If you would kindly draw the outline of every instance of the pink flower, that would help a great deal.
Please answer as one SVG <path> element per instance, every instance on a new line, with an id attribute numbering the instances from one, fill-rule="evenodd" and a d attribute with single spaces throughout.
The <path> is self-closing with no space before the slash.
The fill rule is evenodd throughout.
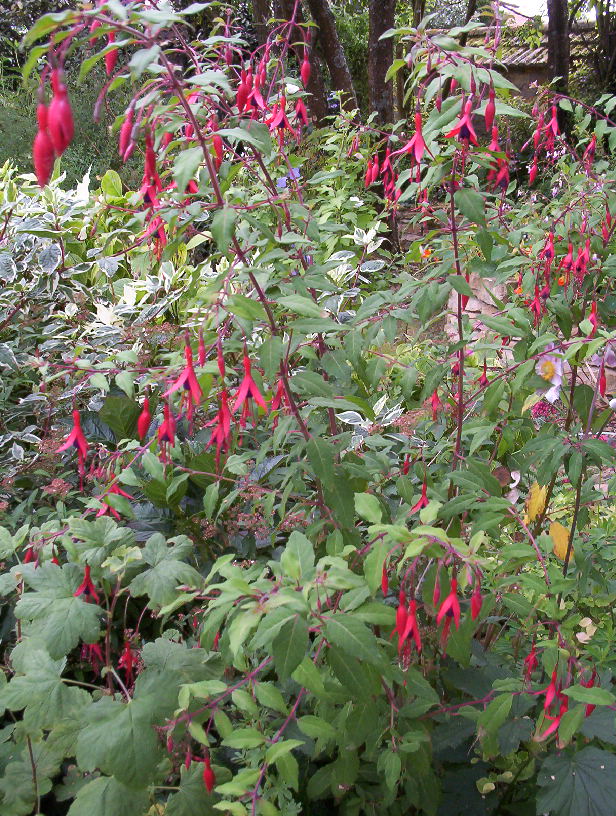
<path id="1" fill-rule="evenodd" d="M 415 513 L 427 506 L 429 502 L 427 495 L 427 485 L 425 477 L 424 480 L 420 498 L 414 506 L 410 509 L 409 514 L 410 515 Z"/>
<path id="2" fill-rule="evenodd" d="M 495 93 L 494 88 L 490 85 L 489 94 L 489 99 L 485 109 L 484 115 L 485 121 L 486 131 L 489 132 L 492 128 L 495 116 Z"/>
<path id="3" fill-rule="evenodd" d="M 62 452 L 72 447 L 76 448 L 78 457 L 78 470 L 81 477 L 83 478 L 85 467 L 85 461 L 88 449 L 88 444 L 82 430 L 80 420 L 80 414 L 78 410 L 73 410 L 72 414 L 73 420 L 73 428 L 66 440 L 55 452 Z"/>
<path id="4" fill-rule="evenodd" d="M 419 165 L 427 149 L 425 143 L 422 132 L 422 118 L 420 110 L 415 112 L 415 133 L 405 146 L 392 154 L 394 156 L 408 154 L 412 155 L 414 161 Z"/>
<path id="5" fill-rule="evenodd" d="M 188 407 L 187 412 L 189 421 L 192 421 L 192 414 L 194 406 L 200 403 L 202 396 L 202 391 L 194 372 L 192 350 L 187 340 L 185 347 L 185 356 L 186 364 L 180 375 L 170 388 L 165 392 L 163 396 L 167 397 L 182 388 L 188 393 Z"/>
<path id="6" fill-rule="evenodd" d="M 120 519 L 120 514 L 114 507 L 107 503 L 102 502 L 101 506 L 96 515 L 96 518 L 110 514 L 118 520 Z M 111 494 L 120 495 L 128 499 L 132 500 L 135 498 L 121 489 L 118 485 L 114 483 L 111 488 L 107 491 L 107 495 Z"/>
<path id="7" fill-rule="evenodd" d="M 216 464 L 219 465 L 220 453 L 228 449 L 231 436 L 231 413 L 228 406 L 228 395 L 227 390 L 223 387 L 220 397 L 220 405 L 215 418 L 206 424 L 206 427 L 215 426 L 207 445 L 216 444 Z"/>

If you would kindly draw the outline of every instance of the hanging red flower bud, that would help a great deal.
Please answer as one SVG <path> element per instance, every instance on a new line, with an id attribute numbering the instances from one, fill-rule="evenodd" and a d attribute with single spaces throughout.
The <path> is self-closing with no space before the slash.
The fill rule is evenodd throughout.
<path id="1" fill-rule="evenodd" d="M 38 130 L 33 143 L 33 162 L 37 181 L 40 187 L 44 187 L 48 182 L 52 174 L 54 162 L 54 148 L 49 134 L 47 128 L 47 107 L 41 102 L 37 108 Z"/>
<path id="2" fill-rule="evenodd" d="M 471 598 L 471 614 L 472 620 L 476 620 L 481 611 L 482 603 L 481 582 L 479 577 L 477 577 Z"/>
<path id="3" fill-rule="evenodd" d="M 203 779 L 207 792 L 211 793 L 216 783 L 216 778 L 213 770 L 212 770 L 209 757 L 204 760 Z"/>
<path id="4" fill-rule="evenodd" d="M 537 157 L 535 154 L 529 173 L 529 184 L 532 186 L 535 182 L 538 170 Z"/>
<path id="5" fill-rule="evenodd" d="M 442 403 L 439 398 L 437 389 L 432 394 L 430 401 L 432 409 L 432 415 L 433 421 L 437 421 L 438 412 L 442 407 Z"/>
<path id="6" fill-rule="evenodd" d="M 107 76 L 110 76 L 114 72 L 118 57 L 118 49 L 115 48 L 108 51 L 105 55 L 105 67 Z M 115 42 L 115 32 L 110 32 L 107 36 L 108 45 Z"/>
<path id="7" fill-rule="evenodd" d="M 134 109 L 131 105 L 126 112 L 125 118 L 120 130 L 118 150 L 120 156 L 125 163 L 129 156 L 128 151 L 131 144 L 131 138 L 134 121 Z"/>
<path id="8" fill-rule="evenodd" d="M 60 69 L 53 69 L 51 77 L 53 96 L 49 106 L 47 120 L 49 133 L 56 154 L 61 155 L 71 142 L 74 135 L 74 127 L 72 110 L 68 100 L 67 89 L 61 78 Z"/>
<path id="9" fill-rule="evenodd" d="M 534 642 L 533 643 L 531 650 L 524 660 L 524 678 L 526 683 L 530 682 L 532 674 L 538 665 L 538 659 Z"/>
<path id="10" fill-rule="evenodd" d="M 143 442 L 149 429 L 151 422 L 151 416 L 149 406 L 149 400 L 148 396 L 145 396 L 142 405 L 142 409 L 137 422 L 137 427 L 139 438 Z"/>
<path id="11" fill-rule="evenodd" d="M 300 71 L 302 82 L 305 88 L 307 87 L 310 79 L 311 71 L 311 67 L 310 62 L 307 55 L 306 55 L 303 60 Z"/>
<path id="12" fill-rule="evenodd" d="M 495 116 L 495 92 L 493 86 L 490 86 L 488 103 L 486 105 L 484 115 L 486 130 L 488 133 L 492 128 Z"/>
<path id="13" fill-rule="evenodd" d="M 301 98 L 296 101 L 295 110 L 296 118 L 306 127 L 309 123 L 308 114 L 304 103 Z"/>
<path id="14" fill-rule="evenodd" d="M 381 587 L 383 595 L 386 596 L 388 592 L 388 577 L 387 566 L 385 562 L 382 568 L 382 572 Z"/>
<path id="15" fill-rule="evenodd" d="M 596 300 L 591 305 L 591 312 L 588 319 L 592 326 L 592 329 L 588 337 L 593 337 L 596 333 L 598 325 L 597 306 Z"/>
<path id="16" fill-rule="evenodd" d="M 604 397 L 606 393 L 607 381 L 606 383 L 605 364 L 603 360 L 602 362 L 600 370 L 598 386 L 600 395 Z"/>
<path id="17" fill-rule="evenodd" d="M 441 637 L 441 641 L 444 645 L 447 639 L 452 620 L 454 621 L 456 628 L 459 628 L 461 614 L 459 602 L 457 595 L 457 580 L 454 576 L 451 580 L 450 592 L 441 605 L 437 615 L 436 621 L 438 626 L 445 618 L 445 623 Z"/>
<path id="18" fill-rule="evenodd" d="M 583 163 L 586 168 L 589 172 L 594 161 L 596 148 L 597 138 L 594 133 L 583 155 Z"/>

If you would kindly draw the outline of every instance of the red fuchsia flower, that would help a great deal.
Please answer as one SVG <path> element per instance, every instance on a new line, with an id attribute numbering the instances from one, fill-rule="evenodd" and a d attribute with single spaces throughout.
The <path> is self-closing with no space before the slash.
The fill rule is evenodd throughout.
<path id="1" fill-rule="evenodd" d="M 243 428 L 249 411 L 249 400 L 252 399 L 267 413 L 268 407 L 253 378 L 251 372 L 251 360 L 244 349 L 243 360 L 244 376 L 236 394 L 233 406 L 231 411 L 236 412 L 241 406 L 242 410 L 240 423 Z"/>
<path id="2" fill-rule="evenodd" d="M 594 668 L 591 675 L 587 680 L 580 680 L 580 685 L 586 688 L 590 688 L 594 687 L 597 678 L 597 674 Z M 596 707 L 596 705 L 592 704 L 588 704 L 585 709 L 585 717 L 590 716 Z"/>
<path id="3" fill-rule="evenodd" d="M 113 506 L 103 501 L 104 497 L 100 498 L 102 504 L 96 515 L 96 518 L 110 514 L 119 521 L 120 519 L 120 514 Z M 134 497 L 121 489 L 118 485 L 114 483 L 111 488 L 107 491 L 107 495 L 110 494 L 120 495 L 130 500 L 134 500 Z"/>
<path id="4" fill-rule="evenodd" d="M 309 82 L 311 74 L 311 67 L 308 56 L 309 55 L 305 54 L 300 70 L 301 79 L 304 86 L 306 88 Z"/>
<path id="5" fill-rule="evenodd" d="M 166 403 L 164 407 L 164 419 L 158 429 L 158 441 L 164 453 L 165 453 L 166 446 L 173 447 L 175 443 L 175 430 L 176 424 L 175 419 L 171 411 L 169 404 Z"/>
<path id="6" fill-rule="evenodd" d="M 388 564 L 384 563 L 382 569 L 381 587 L 382 593 L 385 597 L 388 593 L 388 589 L 389 587 L 388 582 L 388 578 L 387 565 Z"/>
<path id="7" fill-rule="evenodd" d="M 597 304 L 594 300 L 591 305 L 591 312 L 588 319 L 591 324 L 592 328 L 589 337 L 593 337 L 597 331 L 598 325 Z"/>
<path id="8" fill-rule="evenodd" d="M 597 138 L 594 133 L 583 155 L 583 162 L 584 166 L 589 173 L 594 161 L 596 148 Z"/>
<path id="9" fill-rule="evenodd" d="M 587 267 L 590 260 L 590 238 L 586 238 L 584 247 L 580 249 L 574 265 L 575 275 L 578 282 L 582 282 L 587 273 Z"/>
<path id="10" fill-rule="evenodd" d="M 364 185 L 366 189 L 371 185 L 372 181 L 372 159 L 370 158 L 367 163 L 365 176 L 364 179 Z"/>
<path id="11" fill-rule="evenodd" d="M 541 734 L 534 738 L 538 742 L 545 740 L 559 729 L 560 723 L 564 715 L 568 711 L 569 703 L 569 696 L 559 693 L 558 696 L 559 705 L 558 714 L 554 716 L 545 714 L 545 719 L 551 721 L 551 723 L 547 729 Z"/>
<path id="12" fill-rule="evenodd" d="M 149 399 L 147 395 L 143 398 L 142 409 L 137 421 L 138 436 L 143 443 L 151 424 L 151 415 L 149 405 Z"/>
<path id="13" fill-rule="evenodd" d="M 108 51 L 105 55 L 105 67 L 107 76 L 111 76 L 115 68 L 118 57 L 118 49 L 115 48 Z M 108 46 L 114 43 L 116 38 L 115 36 L 115 32 L 110 32 L 107 36 Z"/>
<path id="14" fill-rule="evenodd" d="M 441 400 L 439 398 L 437 389 L 432 394 L 430 400 L 432 412 L 432 417 L 433 421 L 437 421 L 437 417 L 438 413 L 443 407 Z"/>
<path id="15" fill-rule="evenodd" d="M 26 548 L 23 560 L 24 564 L 34 561 L 38 562 L 38 557 L 35 552 L 34 548 L 32 544 L 31 544 Z"/>
<path id="16" fill-rule="evenodd" d="M 544 308 L 544 304 L 542 298 L 540 297 L 540 293 L 538 285 L 535 285 L 534 297 L 529 306 L 530 310 L 534 317 L 534 322 L 535 326 L 538 326 Z"/>
<path id="17" fill-rule="evenodd" d="M 407 453 L 404 458 L 402 466 L 402 471 L 403 475 L 407 475 L 409 473 L 411 462 L 410 454 Z"/>
<path id="18" fill-rule="evenodd" d="M 529 172 L 529 183 L 531 187 L 535 182 L 538 170 L 537 156 L 535 155 L 534 159 Z"/>
<path id="19" fill-rule="evenodd" d="M 464 311 L 470 299 L 470 295 L 460 294 L 461 302 L 461 307 Z M 465 279 L 466 283 L 470 285 L 470 275 L 468 271 L 465 274 Z"/>
<path id="20" fill-rule="evenodd" d="M 487 376 L 487 363 L 484 359 L 483 367 L 483 371 L 477 381 L 480 387 L 484 388 L 489 384 L 489 380 Z"/>
<path id="21" fill-rule="evenodd" d="M 371 180 L 372 184 L 376 182 L 378 179 L 380 171 L 380 167 L 378 154 L 374 154 L 372 161 Z"/>
<path id="22" fill-rule="evenodd" d="M 135 661 L 134 655 L 129 642 L 126 640 L 122 653 L 118 662 L 118 667 L 124 669 L 126 684 L 132 686 Z"/>
<path id="23" fill-rule="evenodd" d="M 477 137 L 471 121 L 472 111 L 472 99 L 469 99 L 463 106 L 457 125 L 448 133 L 446 134 L 446 138 L 456 138 L 461 142 L 467 145 L 470 143 L 478 147 Z"/>
<path id="24" fill-rule="evenodd" d="M 398 651 L 401 652 L 408 638 L 409 645 L 413 641 L 418 654 L 422 649 L 421 637 L 416 614 L 417 608 L 416 600 L 413 598 L 409 602 L 404 630 L 402 635 L 399 639 Z"/>
<path id="25" fill-rule="evenodd" d="M 510 175 L 508 162 L 505 160 L 499 160 L 499 168 L 494 181 L 494 187 L 502 190 L 503 192 L 507 190 L 510 182 Z"/>
<path id="26" fill-rule="evenodd" d="M 244 112 L 248 98 L 248 94 L 251 88 L 247 83 L 248 76 L 246 71 L 242 68 L 240 78 L 240 82 L 236 94 L 236 105 L 240 113 Z"/>
<path id="27" fill-rule="evenodd" d="M 269 127 L 270 132 L 278 132 L 279 141 L 283 141 L 285 129 L 295 138 L 297 138 L 297 133 L 291 126 L 286 114 L 286 98 L 282 95 L 279 102 L 274 105 L 271 115 L 265 120 L 265 124 Z"/>
<path id="28" fill-rule="evenodd" d="M 495 107 L 495 92 L 492 84 L 489 89 L 489 96 L 484 113 L 485 124 L 487 133 L 491 131 L 494 121 L 496 108 Z"/>
<path id="29" fill-rule="evenodd" d="M 406 595 L 403 589 L 400 588 L 398 606 L 396 612 L 396 624 L 391 636 L 392 638 L 395 633 L 398 637 L 399 651 L 401 651 L 401 640 L 406 627 L 408 613 Z"/>
<path id="30" fill-rule="evenodd" d="M 569 284 L 570 274 L 574 264 L 573 257 L 573 246 L 570 241 L 568 244 L 568 251 L 561 261 L 559 265 L 559 270 L 565 273 L 565 284 Z"/>
<path id="31" fill-rule="evenodd" d="M 85 470 L 85 464 L 88 448 L 88 444 L 83 433 L 81 426 L 80 415 L 78 410 L 73 410 L 72 414 L 73 420 L 73 428 L 66 440 L 56 451 L 56 453 L 65 451 L 73 447 L 76 448 L 78 457 L 78 469 L 79 473 L 82 478 Z"/>
<path id="32" fill-rule="evenodd" d="M 427 495 L 427 482 L 424 476 L 420 498 L 413 507 L 409 510 L 409 515 L 413 514 L 419 511 L 428 505 L 429 501 Z"/>
<path id="33" fill-rule="evenodd" d="M 231 414 L 228 404 L 229 399 L 227 390 L 224 387 L 221 391 L 219 408 L 214 419 L 207 423 L 205 427 L 215 426 L 207 445 L 216 444 L 216 465 L 219 466 L 221 452 L 228 450 L 231 437 Z"/>
<path id="34" fill-rule="evenodd" d="M 38 129 L 33 144 L 32 152 L 35 172 L 39 186 L 44 187 L 48 182 L 52 174 L 54 162 L 54 149 L 52 141 L 47 128 L 48 122 L 48 110 L 44 103 L 40 103 L 37 107 L 37 113 Z"/>
<path id="35" fill-rule="evenodd" d="M 461 614 L 459 602 L 457 595 L 457 579 L 452 577 L 449 593 L 440 606 L 436 620 L 438 626 L 445 619 L 445 624 L 441 636 L 441 643 L 445 644 L 447 640 L 452 620 L 453 620 L 457 630 L 459 627 Z"/>
<path id="36" fill-rule="evenodd" d="M 81 651 L 81 659 L 90 663 L 93 673 L 98 674 L 102 665 L 105 663 L 100 645 L 98 643 L 90 644 L 83 643 Z"/>
<path id="37" fill-rule="evenodd" d="M 216 783 L 216 778 L 213 770 L 212 770 L 209 757 L 206 757 L 204 761 L 203 778 L 204 784 L 208 793 L 211 793 Z"/>
<path id="38" fill-rule="evenodd" d="M 94 585 L 91 579 L 90 570 L 90 566 L 86 564 L 84 572 L 84 578 L 82 582 L 74 593 L 74 597 L 78 597 L 85 594 L 86 599 L 92 599 L 96 604 L 100 601 Z"/>
<path id="39" fill-rule="evenodd" d="M 553 104 L 551 110 L 551 118 L 545 127 L 546 137 L 546 150 L 549 151 L 553 150 L 555 139 L 559 136 L 560 132 L 558 121 L 558 114 L 556 105 Z"/>
<path id="40" fill-rule="evenodd" d="M 538 659 L 536 649 L 534 642 L 533 643 L 531 650 L 524 660 L 524 678 L 526 683 L 530 683 L 531 678 L 532 674 L 538 665 Z"/>
<path id="41" fill-rule="evenodd" d="M 51 74 L 51 80 L 53 96 L 48 109 L 47 125 L 52 144 L 57 155 L 61 155 L 71 142 L 74 135 L 74 127 L 72 110 L 68 98 L 66 85 L 62 81 L 60 69 L 54 69 Z"/>
<path id="42" fill-rule="evenodd" d="M 427 149 L 424 140 L 422 130 L 422 119 L 421 112 L 416 109 L 415 116 L 415 133 L 405 146 L 392 154 L 393 156 L 410 154 L 416 164 L 420 164 Z"/>
<path id="43" fill-rule="evenodd" d="M 472 620 L 476 620 L 480 614 L 482 606 L 481 580 L 477 575 L 471 599 L 471 616 Z"/>
<path id="44" fill-rule="evenodd" d="M 295 111 L 296 119 L 303 124 L 304 127 L 308 126 L 309 122 L 308 115 L 305 104 L 301 98 L 296 101 L 295 106 Z"/>
<path id="45" fill-rule="evenodd" d="M 190 423 L 192 420 L 194 406 L 198 405 L 202 398 L 202 390 L 195 375 L 193 363 L 192 350 L 186 338 L 185 351 L 185 356 L 186 364 L 181 374 L 163 396 L 167 397 L 179 390 L 183 388 L 188 397 L 187 402 L 187 415 Z"/>

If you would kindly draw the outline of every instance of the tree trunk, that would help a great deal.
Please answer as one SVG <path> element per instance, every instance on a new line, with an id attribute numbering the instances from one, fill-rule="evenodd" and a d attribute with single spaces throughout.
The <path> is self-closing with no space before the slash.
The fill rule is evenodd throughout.
<path id="1" fill-rule="evenodd" d="M 389 29 L 394 27 L 396 0 L 370 0 L 369 9 L 368 71 L 369 99 L 369 108 L 371 112 L 376 111 L 379 124 L 393 123 L 393 86 L 391 81 L 385 82 L 385 76 L 393 61 L 393 38 L 380 40 L 381 35 Z"/>
<path id="2" fill-rule="evenodd" d="M 328 114 L 326 90 L 324 85 L 321 62 L 316 51 L 313 47 L 310 52 L 311 73 L 310 80 L 306 89 L 309 95 L 307 101 L 309 113 L 319 126 Z M 290 41 L 292 50 L 300 66 L 304 57 L 304 47 L 296 44 L 304 40 L 304 32 L 298 25 L 304 22 L 300 3 L 298 5 L 295 20 L 296 24 L 290 34 Z M 278 5 L 283 17 L 288 20 L 292 20 L 295 7 L 294 0 L 278 0 Z"/>
<path id="3" fill-rule="evenodd" d="M 342 107 L 349 111 L 357 108 L 357 100 L 351 75 L 343 48 L 339 38 L 334 15 L 327 0 L 308 0 L 308 5 L 313 18 L 319 29 L 320 43 L 331 78 L 333 88 L 341 93 Z"/>
<path id="4" fill-rule="evenodd" d="M 569 45 L 568 8 L 567 0 L 548 0 L 547 4 L 548 16 L 548 67 L 550 80 L 558 78 L 558 82 L 553 86 L 556 90 L 566 93 L 568 87 L 570 50 Z"/>
<path id="5" fill-rule="evenodd" d="M 270 0 L 252 0 L 253 16 L 253 22 L 258 44 L 263 47 L 267 39 L 268 33 L 267 23 L 271 16 Z"/>

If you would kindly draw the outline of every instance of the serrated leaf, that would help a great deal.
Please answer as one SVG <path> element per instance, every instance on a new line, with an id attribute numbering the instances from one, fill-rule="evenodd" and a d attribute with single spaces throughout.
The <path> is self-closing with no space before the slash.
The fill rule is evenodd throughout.
<path id="1" fill-rule="evenodd" d="M 578 752 L 570 750 L 548 756 L 540 769 L 537 780 L 540 789 L 537 796 L 537 813 L 546 814 L 553 816 L 612 816 L 616 797 L 616 758 L 612 753 L 590 746 Z"/>
<path id="2" fill-rule="evenodd" d="M 119 816 L 137 816 L 145 812 L 149 798 L 147 790 L 134 790 L 124 785 L 112 777 L 102 776 L 88 782 L 80 788 L 68 812 L 68 816 Z"/>

